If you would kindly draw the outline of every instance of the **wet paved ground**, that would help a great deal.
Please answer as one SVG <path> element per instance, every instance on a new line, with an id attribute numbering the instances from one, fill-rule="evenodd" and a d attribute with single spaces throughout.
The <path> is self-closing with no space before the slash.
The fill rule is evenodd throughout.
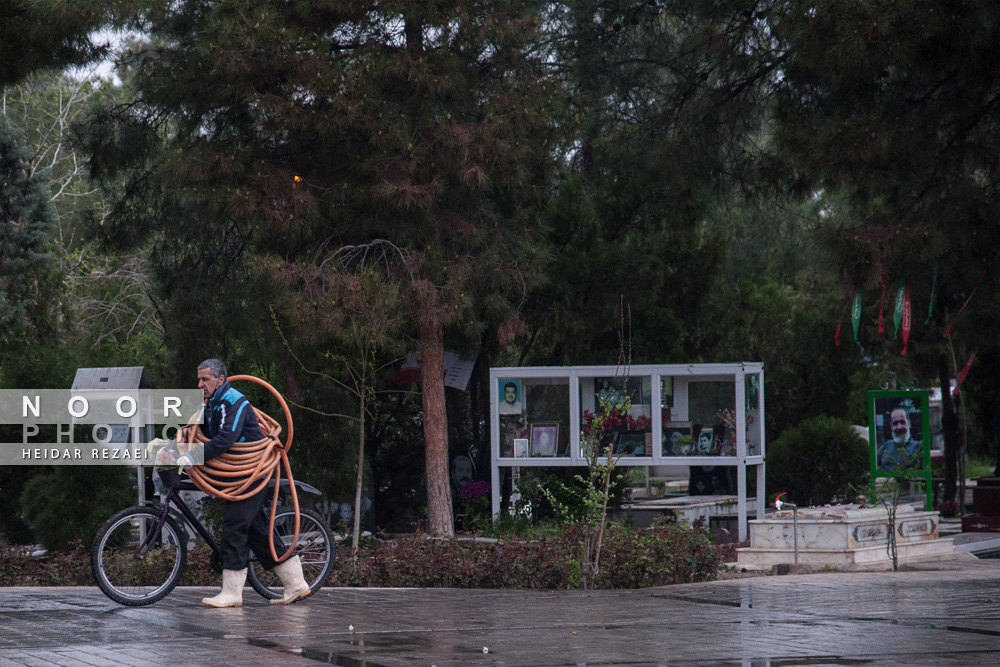
<path id="1" fill-rule="evenodd" d="M 307 601 L 288 607 L 272 607 L 247 588 L 242 609 L 211 610 L 198 602 L 214 589 L 181 588 L 153 607 L 131 608 L 116 605 L 95 588 L 0 588 L 0 665 L 213 665 L 330 664 L 352 667 L 408 665 L 652 666 L 929 665 L 991 665 L 1000 663 L 1000 560 L 951 560 L 924 564 L 912 572 L 836 573 L 747 578 L 635 591 L 557 592 L 437 589 L 325 589 Z"/>

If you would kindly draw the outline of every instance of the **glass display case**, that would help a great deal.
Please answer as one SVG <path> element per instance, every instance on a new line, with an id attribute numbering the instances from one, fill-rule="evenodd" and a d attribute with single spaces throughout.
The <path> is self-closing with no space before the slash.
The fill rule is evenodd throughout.
<path id="1" fill-rule="evenodd" d="M 499 512 L 500 469 L 539 466 L 586 466 L 596 447 L 600 458 L 612 457 L 620 466 L 689 466 L 691 494 L 736 495 L 740 509 L 741 539 L 745 539 L 747 469 L 756 474 L 757 507 L 764 507 L 764 444 L 763 364 L 746 362 L 726 364 L 634 365 L 624 370 L 621 366 L 536 367 L 491 368 L 491 446 L 493 513 Z M 732 475 L 718 471 L 736 467 L 736 488 L 732 488 Z"/>

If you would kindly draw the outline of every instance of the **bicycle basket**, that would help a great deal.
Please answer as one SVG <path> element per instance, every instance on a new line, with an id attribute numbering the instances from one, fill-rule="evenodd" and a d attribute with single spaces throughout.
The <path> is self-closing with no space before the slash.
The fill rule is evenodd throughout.
<path id="1" fill-rule="evenodd" d="M 157 472 L 164 487 L 164 488 L 168 490 L 176 486 L 180 483 L 180 474 L 174 466 L 169 468 L 158 469 Z"/>

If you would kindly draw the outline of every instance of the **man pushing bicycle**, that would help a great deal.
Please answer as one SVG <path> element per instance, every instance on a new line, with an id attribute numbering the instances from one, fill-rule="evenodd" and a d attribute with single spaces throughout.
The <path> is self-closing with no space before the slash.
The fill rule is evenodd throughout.
<path id="1" fill-rule="evenodd" d="M 286 605 L 306 597 L 312 592 L 304 577 L 299 555 L 295 555 L 281 562 L 275 561 L 269 541 L 270 523 L 265 508 L 269 490 L 265 487 L 249 497 L 236 500 L 227 500 L 223 519 L 221 548 L 223 572 L 222 590 L 219 595 L 201 600 L 203 604 L 214 607 L 241 607 L 243 590 L 247 576 L 248 548 L 252 549 L 265 570 L 273 570 L 284 586 L 283 598 L 271 600 L 271 604 Z M 205 401 L 203 423 L 199 428 L 208 441 L 190 448 L 177 462 L 180 469 L 189 468 L 198 458 L 196 448 L 202 447 L 205 463 L 226 452 L 237 442 L 252 442 L 264 439 L 256 414 L 246 397 L 229 384 L 225 363 L 215 358 L 203 361 L 197 368 L 198 387 L 203 391 Z M 283 548 L 281 537 L 274 533 L 274 548 Z"/>

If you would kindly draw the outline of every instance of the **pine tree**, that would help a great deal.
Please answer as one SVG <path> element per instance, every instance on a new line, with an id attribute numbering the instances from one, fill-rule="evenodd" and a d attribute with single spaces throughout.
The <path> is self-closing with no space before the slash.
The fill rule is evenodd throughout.
<path id="1" fill-rule="evenodd" d="M 32 272 L 44 265 L 50 257 L 44 250 L 55 221 L 55 211 L 42 179 L 30 174 L 28 161 L 31 152 L 23 143 L 23 133 L 0 117 L 0 338 L 4 338 L 24 324 L 25 309 L 31 298 Z"/>
<path id="2" fill-rule="evenodd" d="M 164 7 L 146 15 L 152 41 L 127 61 L 140 97 L 139 104 L 110 110 L 89 138 L 94 174 L 110 183 L 123 175 L 129 182 L 111 220 L 99 230 L 110 243 L 153 244 L 162 264 L 203 271 L 206 265 L 240 267 L 260 279 L 307 265 L 329 268 L 341 249 L 384 241 L 398 249 L 399 262 L 382 268 L 402 282 L 422 357 L 422 386 L 430 528 L 434 534 L 453 534 L 442 366 L 446 333 L 467 344 L 476 341 L 488 323 L 516 322 L 516 308 L 545 254 L 536 214 L 552 159 L 545 106 L 544 63 L 532 44 L 541 28 L 534 3 L 473 1 L 442 3 L 316 1 L 288 4 L 244 0 L 231 3 L 192 2 Z M 204 300 L 207 289 L 227 289 L 224 282 L 200 280 L 188 293 Z M 324 303 L 293 315 L 303 328 L 320 315 Z M 272 302 L 280 309 L 285 300 L 275 295 Z"/>
<path id="3" fill-rule="evenodd" d="M 93 41 L 92 34 L 104 25 L 111 22 L 111 11 L 123 12 L 133 3 L 122 1 L 65 2 L 58 0 L 3 0 L 0 4 L 0 88 L 21 81 L 32 72 L 44 69 L 56 69 L 93 62 L 107 54 L 107 45 Z"/>
<path id="4" fill-rule="evenodd" d="M 761 8 L 760 21 L 770 26 L 770 59 L 780 63 L 781 76 L 775 79 L 775 152 L 788 166 L 774 182 L 810 197 L 819 192 L 841 196 L 847 202 L 830 241 L 838 255 L 846 299 L 859 290 L 877 304 L 884 284 L 890 293 L 905 277 L 915 309 L 909 357 L 919 376 L 933 379 L 949 394 L 949 381 L 975 349 L 995 360 L 1000 313 L 995 306 L 1000 289 L 995 263 L 1000 251 L 1000 233 L 995 222 L 1000 205 L 1000 139 L 997 108 L 1000 8 L 993 3 L 937 1 L 914 3 L 879 2 L 848 5 L 832 1 L 777 3 Z M 945 499 L 954 497 L 958 439 L 952 415 L 945 414 L 946 448 L 949 460 Z M 884 361 L 900 357 L 901 341 L 884 337 L 866 347 Z M 997 406 L 1000 394 L 994 382 L 981 385 L 976 403 Z"/>
<path id="5" fill-rule="evenodd" d="M 619 304 L 623 295 L 631 307 L 634 360 L 662 363 L 712 359 L 712 351 L 706 340 L 718 326 L 718 315 L 705 309 L 721 272 L 725 239 L 709 225 L 711 212 L 728 198 L 738 202 L 751 171 L 751 139 L 760 131 L 762 115 L 754 104 L 762 86 L 743 72 L 749 63 L 717 62 L 718 38 L 751 21 L 731 3 L 666 3 L 629 0 L 580 0 L 550 5 L 548 17 L 554 65 L 563 85 L 550 102 L 563 130 L 563 173 L 547 219 L 551 244 L 558 249 L 548 280 L 528 304 L 529 333 L 520 359 L 543 364 L 613 363 L 618 348 Z"/>

